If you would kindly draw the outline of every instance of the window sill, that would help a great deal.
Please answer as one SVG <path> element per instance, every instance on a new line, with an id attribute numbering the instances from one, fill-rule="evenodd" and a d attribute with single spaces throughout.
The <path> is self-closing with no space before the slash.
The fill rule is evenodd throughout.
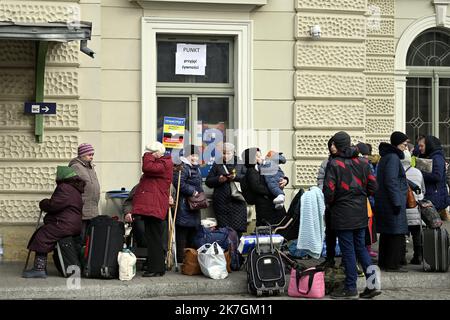
<path id="1" fill-rule="evenodd" d="M 130 2 L 134 2 L 138 3 L 141 7 L 146 8 L 150 7 L 153 4 L 168 4 L 185 5 L 187 4 L 192 5 L 192 4 L 196 5 L 200 4 L 211 5 L 228 5 L 241 6 L 246 8 L 250 11 L 257 7 L 262 6 L 267 4 L 268 0 L 130 0 Z"/>

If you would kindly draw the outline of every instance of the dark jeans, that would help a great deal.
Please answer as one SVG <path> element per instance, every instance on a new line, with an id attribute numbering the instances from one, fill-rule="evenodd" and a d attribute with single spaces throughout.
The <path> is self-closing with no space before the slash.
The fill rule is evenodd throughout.
<path id="1" fill-rule="evenodd" d="M 178 263 L 182 263 L 184 258 L 184 249 L 187 248 L 194 248 L 193 243 L 193 239 L 196 235 L 197 229 L 196 227 L 187 227 L 176 225 L 176 251 L 177 261 Z"/>
<path id="2" fill-rule="evenodd" d="M 406 244 L 405 243 L 405 234 L 396 235 L 390 234 L 385 234 L 381 233 L 379 241 L 379 257 L 378 264 L 381 269 L 399 269 L 402 261 L 404 261 L 405 257 Z"/>
<path id="3" fill-rule="evenodd" d="M 345 269 L 346 278 L 345 279 L 345 289 L 351 291 L 357 291 L 357 258 L 360 263 L 367 278 L 372 274 L 367 274 L 367 269 L 372 263 L 371 259 L 365 246 L 365 228 L 352 230 L 336 230 L 342 255 L 342 262 Z"/>
<path id="4" fill-rule="evenodd" d="M 327 255 L 326 260 L 334 260 L 336 253 L 335 255 L 336 240 L 337 236 L 336 231 L 331 229 L 331 215 L 330 213 L 327 209 L 325 212 L 325 233 L 326 253 Z"/>
<path id="5" fill-rule="evenodd" d="M 416 226 L 409 226 L 408 228 L 412 236 L 413 241 L 414 255 L 415 256 L 422 256 L 421 229 L 422 228 L 418 225 L 414 225 Z"/>
<path id="6" fill-rule="evenodd" d="M 145 216 L 143 218 L 145 225 L 145 234 L 147 245 L 147 267 L 148 272 L 152 272 L 159 273 L 165 272 L 165 260 L 163 232 L 163 221 L 157 218 Z"/>

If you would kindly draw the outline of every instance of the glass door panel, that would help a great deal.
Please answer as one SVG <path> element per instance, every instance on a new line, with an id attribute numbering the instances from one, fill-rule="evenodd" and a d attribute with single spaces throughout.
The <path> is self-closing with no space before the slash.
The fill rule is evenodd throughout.
<path id="1" fill-rule="evenodd" d="M 170 117 L 185 118 L 185 130 L 190 131 L 189 120 L 190 97 L 157 97 L 157 137 L 158 141 L 162 142 L 163 128 L 164 117 Z M 185 144 L 190 142 L 190 137 L 185 133 L 184 138 Z"/>
<path id="2" fill-rule="evenodd" d="M 445 154 L 449 159 L 450 155 L 450 78 L 439 78 L 439 138 L 442 144 Z"/>
<path id="3" fill-rule="evenodd" d="M 226 130 L 231 128 L 230 99 L 229 97 L 198 97 L 198 120 L 197 122 L 198 130 L 202 135 L 202 139 L 201 143 L 205 151 L 203 160 L 206 165 L 202 167 L 202 172 L 204 176 L 209 171 L 209 167 L 214 161 L 216 157 L 215 151 L 208 147 L 211 143 L 221 141 L 219 140 L 226 141 Z M 210 134 L 205 134 L 206 130 L 208 130 Z"/>
<path id="4" fill-rule="evenodd" d="M 411 140 L 411 141 L 415 141 L 419 135 L 423 135 L 432 134 L 432 78 L 408 77 L 406 87 L 406 133 Z"/>

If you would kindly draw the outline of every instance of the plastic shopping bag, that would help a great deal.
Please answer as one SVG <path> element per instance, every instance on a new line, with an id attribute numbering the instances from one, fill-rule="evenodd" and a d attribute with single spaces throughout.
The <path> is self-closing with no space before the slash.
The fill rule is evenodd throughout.
<path id="1" fill-rule="evenodd" d="M 127 249 L 122 250 L 124 251 L 119 252 L 118 256 L 119 272 L 119 279 L 123 281 L 125 281 L 132 280 L 136 273 L 136 256 L 129 250 Z"/>
<path id="2" fill-rule="evenodd" d="M 225 279 L 228 275 L 226 267 L 226 260 L 223 249 L 215 241 L 212 245 L 208 243 L 202 246 L 198 250 L 198 260 L 201 270 L 204 275 L 213 279 Z"/>

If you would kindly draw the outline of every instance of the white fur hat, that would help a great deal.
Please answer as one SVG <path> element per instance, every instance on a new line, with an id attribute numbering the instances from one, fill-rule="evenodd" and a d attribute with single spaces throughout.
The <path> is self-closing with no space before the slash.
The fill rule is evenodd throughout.
<path id="1" fill-rule="evenodd" d="M 161 154 L 164 154 L 166 150 L 165 146 L 161 143 L 157 141 L 155 141 L 151 143 L 146 145 L 145 150 L 147 152 L 153 153 L 158 152 Z"/>

